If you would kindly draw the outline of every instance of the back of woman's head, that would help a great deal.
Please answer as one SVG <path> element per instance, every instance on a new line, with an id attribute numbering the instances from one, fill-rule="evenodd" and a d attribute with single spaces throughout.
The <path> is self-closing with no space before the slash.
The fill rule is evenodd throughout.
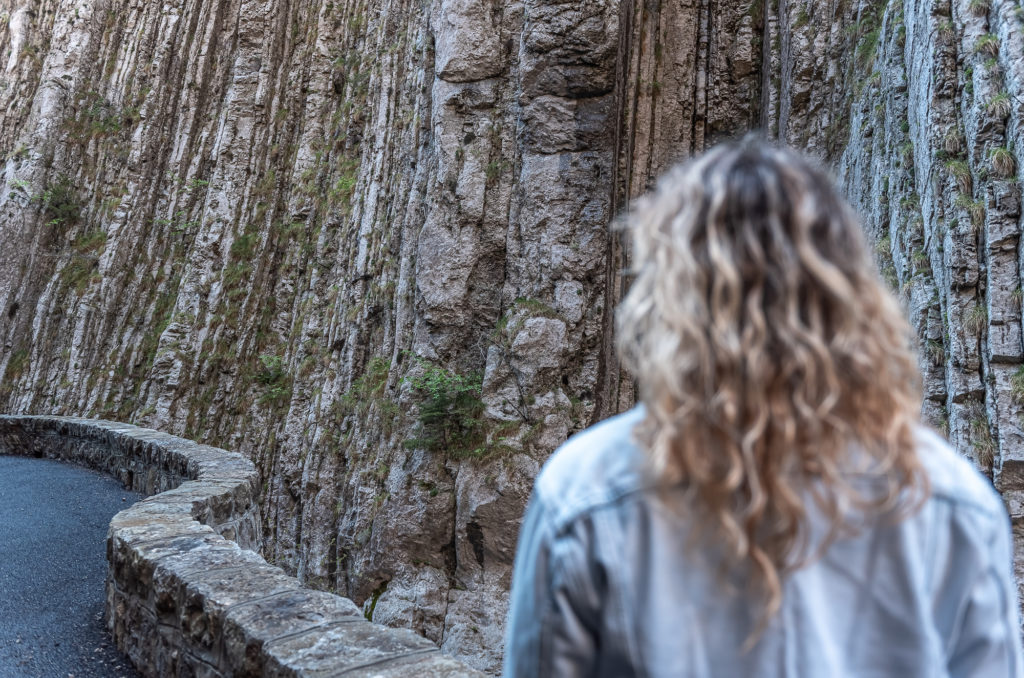
<path id="1" fill-rule="evenodd" d="M 879 278 L 867 252 L 857 220 L 825 175 L 796 154 L 755 141 L 720 146 L 666 174 L 654 192 L 638 202 L 628 216 L 636 277 L 619 311 L 619 343 L 626 367 L 636 376 L 647 417 L 637 432 L 665 480 L 682 483 L 690 493 L 706 535 L 718 540 L 735 561 L 749 563 L 752 582 L 764 599 L 767 617 L 781 604 L 781 578 L 812 556 L 807 538 L 808 513 L 823 513 L 831 531 L 822 546 L 864 518 L 894 509 L 925 486 L 913 445 L 913 427 L 920 411 L 919 378 L 909 330 L 900 309 Z M 867 492 L 851 479 L 866 474 L 878 479 Z"/>

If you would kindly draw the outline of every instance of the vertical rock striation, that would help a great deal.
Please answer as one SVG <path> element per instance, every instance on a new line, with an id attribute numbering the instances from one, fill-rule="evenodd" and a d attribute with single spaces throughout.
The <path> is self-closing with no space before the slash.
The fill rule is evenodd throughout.
<path id="1" fill-rule="evenodd" d="M 630 405 L 634 396 L 613 355 L 612 311 L 622 293 L 626 256 L 609 223 L 673 161 L 755 127 L 824 159 L 864 217 L 885 277 L 902 296 L 921 341 L 927 416 L 994 478 L 1017 518 L 1022 518 L 1024 365 L 1021 333 L 1020 170 L 1024 155 L 1024 10 L 1016 0 L 784 0 L 659 2 L 412 0 L 134 2 L 130 0 L 0 0 L 0 159 L 0 410 L 95 415 L 135 422 L 245 453 L 261 471 L 265 555 L 309 584 L 351 595 L 375 621 L 413 628 L 482 669 L 497 670 L 517 524 L 539 464 L 568 434 Z"/>

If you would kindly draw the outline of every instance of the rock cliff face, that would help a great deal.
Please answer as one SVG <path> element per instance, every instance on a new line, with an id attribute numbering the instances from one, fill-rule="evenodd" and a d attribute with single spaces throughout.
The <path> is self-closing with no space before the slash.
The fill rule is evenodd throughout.
<path id="1" fill-rule="evenodd" d="M 612 312 L 623 288 L 624 250 L 608 223 L 672 161 L 758 126 L 830 162 L 876 244 L 882 273 L 901 294 L 921 338 L 929 418 L 994 478 L 1016 515 L 1024 515 L 1024 468 L 1020 170 L 1024 157 L 1024 9 L 1015 0 L 785 0 L 726 2 L 412 0 L 198 0 L 0 0 L 0 159 L 0 411 L 105 416 L 243 451 L 262 471 L 266 556 L 310 584 L 352 596 L 375 621 L 414 628 L 482 669 L 497 669 L 517 523 L 539 465 L 565 436 L 633 402 L 612 350 Z"/>

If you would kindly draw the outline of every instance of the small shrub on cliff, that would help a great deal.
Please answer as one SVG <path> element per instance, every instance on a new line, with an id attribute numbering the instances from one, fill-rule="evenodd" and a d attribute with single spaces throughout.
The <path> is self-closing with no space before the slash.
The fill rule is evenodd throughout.
<path id="1" fill-rule="evenodd" d="M 421 447 L 433 452 L 445 453 L 449 456 L 458 459 L 481 457 L 486 454 L 486 433 L 482 418 L 484 405 L 481 399 L 482 375 L 478 373 L 462 375 L 417 357 L 416 362 L 422 367 L 422 373 L 407 380 L 420 401 L 418 419 L 421 427 L 419 436 L 406 441 L 406 446 L 413 448 Z"/>
<path id="2" fill-rule="evenodd" d="M 870 69 L 874 62 L 881 34 L 881 28 L 879 27 L 865 33 L 861 38 L 856 47 L 856 59 L 859 66 L 866 71 Z"/>
<path id="3" fill-rule="evenodd" d="M 952 154 L 960 152 L 963 142 L 962 134 L 956 129 L 949 129 L 943 137 L 943 141 L 942 146 L 944 151 Z"/>
<path id="4" fill-rule="evenodd" d="M 19 349 L 12 353 L 5 370 L 5 379 L 15 379 L 19 377 L 24 373 L 29 361 L 29 351 L 26 349 Z"/>
<path id="5" fill-rule="evenodd" d="M 891 258 L 891 238 L 888 234 L 881 237 L 876 241 L 875 246 L 876 253 L 881 258 Z"/>
<path id="6" fill-rule="evenodd" d="M 914 147 L 913 142 L 908 141 L 903 144 L 898 149 L 900 156 L 901 167 L 908 168 L 912 166 L 914 161 Z"/>
<path id="7" fill-rule="evenodd" d="M 955 28 L 953 22 L 950 20 L 946 20 L 939 23 L 938 28 L 938 38 L 941 43 L 947 45 L 952 44 L 956 36 Z"/>
<path id="8" fill-rule="evenodd" d="M 358 178 L 360 163 L 359 158 L 344 158 L 339 165 L 339 176 L 328 191 L 328 197 L 331 204 L 342 207 L 346 211 L 350 208 Z"/>
<path id="9" fill-rule="evenodd" d="M 959 188 L 964 193 L 970 193 L 972 186 L 972 176 L 969 166 L 963 160 L 949 160 L 946 164 L 947 169 Z"/>
<path id="10" fill-rule="evenodd" d="M 891 291 L 896 292 L 899 290 L 899 278 L 894 264 L 891 259 L 882 261 L 879 269 L 879 273 L 882 279 Z"/>
<path id="11" fill-rule="evenodd" d="M 974 403 L 968 412 L 969 422 L 970 442 L 976 454 L 977 463 L 984 469 L 990 469 L 997 449 L 996 444 L 992 436 L 984 406 L 980 403 Z"/>
<path id="12" fill-rule="evenodd" d="M 972 336 L 978 336 L 987 323 L 987 311 L 984 305 L 980 304 L 976 304 L 965 312 L 963 319 L 963 327 L 966 333 Z"/>
<path id="13" fill-rule="evenodd" d="M 33 197 L 34 201 L 40 204 L 48 225 L 69 227 L 74 225 L 79 221 L 81 214 L 81 204 L 76 191 L 70 179 L 64 175 L 60 175 L 55 182 L 51 183 L 43 192 Z"/>
<path id="14" fill-rule="evenodd" d="M 987 15 L 991 7 L 991 0 L 970 0 L 968 7 L 970 11 L 974 16 L 983 17 Z"/>
<path id="15" fill-rule="evenodd" d="M 960 194 L 954 203 L 956 207 L 963 209 L 970 215 L 972 226 L 976 228 L 980 227 L 984 220 L 985 212 L 985 205 L 983 200 L 973 200 L 970 195 L 964 194 Z"/>
<path id="16" fill-rule="evenodd" d="M 255 233 L 247 231 L 235 238 L 230 247 L 230 252 L 232 260 L 245 260 L 249 259 L 253 256 L 258 239 Z"/>
<path id="17" fill-rule="evenodd" d="M 919 271 L 929 272 L 931 269 L 931 263 L 929 254 L 924 249 L 920 248 L 915 250 L 912 256 L 912 260 L 916 269 Z"/>
<path id="18" fill-rule="evenodd" d="M 1009 149 L 1002 147 L 995 147 L 989 153 L 989 158 L 993 172 L 997 176 L 1003 178 L 1008 178 L 1012 176 L 1016 169 L 1016 159 Z"/>
<path id="19" fill-rule="evenodd" d="M 999 41 L 996 35 L 989 33 L 979 38 L 975 44 L 975 52 L 981 54 L 994 58 L 999 55 Z"/>
<path id="20" fill-rule="evenodd" d="M 1017 369 L 1011 376 L 1010 379 L 1011 394 L 1014 401 L 1019 404 L 1024 404 L 1024 365 L 1020 365 Z"/>
<path id="21" fill-rule="evenodd" d="M 292 393 L 291 388 L 279 385 L 275 385 L 268 388 L 260 397 L 258 401 L 261 404 L 270 404 L 278 407 L 287 404 L 291 397 Z"/>
<path id="22" fill-rule="evenodd" d="M 1003 91 L 993 96 L 986 106 L 986 110 L 995 117 L 1000 119 L 1004 119 L 1010 115 L 1011 111 L 1011 103 L 1010 98 L 1007 92 Z"/>
<path id="23" fill-rule="evenodd" d="M 72 241 L 72 247 L 74 251 L 80 254 L 93 254 L 102 250 L 106 244 L 107 236 L 105 232 L 100 229 L 94 229 L 81 234 Z"/>
<path id="24" fill-rule="evenodd" d="M 261 404 L 268 404 L 279 406 L 286 404 L 290 399 L 292 394 L 285 368 L 285 360 L 279 356 L 267 354 L 259 355 L 260 366 L 255 375 L 255 380 L 266 387 L 263 393 L 257 401 Z"/>
<path id="25" fill-rule="evenodd" d="M 370 400 L 380 397 L 386 384 L 391 365 L 389 361 L 381 357 L 377 357 L 370 360 L 363 375 L 352 382 L 352 387 L 343 397 L 352 402 Z"/>
<path id="26" fill-rule="evenodd" d="M 271 385 L 276 384 L 283 380 L 285 376 L 285 364 L 283 359 L 279 356 L 267 354 L 259 355 L 260 367 L 255 376 L 257 382 L 266 385 Z"/>

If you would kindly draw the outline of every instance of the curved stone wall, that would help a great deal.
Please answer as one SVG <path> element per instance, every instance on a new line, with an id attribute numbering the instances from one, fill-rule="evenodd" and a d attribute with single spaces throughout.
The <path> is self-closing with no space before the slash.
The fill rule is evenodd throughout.
<path id="1" fill-rule="evenodd" d="M 406 676 L 459 678 L 482 675 L 441 654 L 432 642 L 410 631 L 390 628 L 367 622 L 352 600 L 306 588 L 256 553 L 261 541 L 257 502 L 258 475 L 252 463 L 243 456 L 159 432 L 120 423 L 64 417 L 0 416 L 0 453 L 61 459 L 111 474 L 131 489 L 151 495 L 112 518 L 107 539 L 108 570 L 106 600 L 108 625 L 118 645 L 142 673 L 149 676 Z"/>

